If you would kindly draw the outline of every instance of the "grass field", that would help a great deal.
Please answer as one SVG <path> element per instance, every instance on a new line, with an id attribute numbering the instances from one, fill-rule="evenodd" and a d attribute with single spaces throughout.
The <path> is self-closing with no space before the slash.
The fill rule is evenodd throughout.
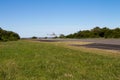
<path id="1" fill-rule="evenodd" d="M 82 49 L 72 49 L 72 47 L 68 47 L 61 43 L 55 43 L 39 42 L 29 41 L 25 41 L 19 40 L 21 41 L 4 42 L 0 42 L 0 80 L 120 80 L 120 56 L 112 56 L 111 54 L 109 55 L 104 54 L 104 51 L 100 52 L 103 53 L 102 55 L 98 54 L 100 50 L 94 52 L 93 49 L 91 52 L 88 48 L 87 50 L 80 48 Z M 113 53 L 111 52 L 106 52 L 109 53 Z"/>

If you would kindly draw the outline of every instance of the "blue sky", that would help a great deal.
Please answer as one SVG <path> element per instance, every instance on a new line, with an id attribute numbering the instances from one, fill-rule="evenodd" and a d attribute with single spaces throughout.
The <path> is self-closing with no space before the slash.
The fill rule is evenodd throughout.
<path id="1" fill-rule="evenodd" d="M 0 0 L 0 27 L 2 27 L 4 29 L 14 31 L 18 33 L 21 37 L 42 36 L 48 36 L 47 34 L 55 33 L 58 34 L 68 34 L 76 32 L 80 30 L 92 29 L 93 28 L 96 26 L 113 28 L 120 27 L 120 0 Z"/>

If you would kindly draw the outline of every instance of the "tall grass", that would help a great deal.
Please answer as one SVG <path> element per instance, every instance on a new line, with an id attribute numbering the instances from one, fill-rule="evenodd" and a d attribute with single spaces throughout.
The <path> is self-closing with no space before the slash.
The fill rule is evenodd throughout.
<path id="1" fill-rule="evenodd" d="M 54 45 L 47 43 L 43 43 L 24 41 L 14 41 L 10 42 L 0 42 L 0 80 L 120 80 L 120 57 L 114 57 L 94 54 L 89 52 L 85 52 L 77 50 L 73 50 L 69 48 L 61 47 L 63 46 Z"/>

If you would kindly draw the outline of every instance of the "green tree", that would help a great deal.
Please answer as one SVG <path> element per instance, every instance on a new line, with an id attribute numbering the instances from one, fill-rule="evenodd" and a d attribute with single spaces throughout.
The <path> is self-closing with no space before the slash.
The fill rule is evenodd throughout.
<path id="1" fill-rule="evenodd" d="M 79 31 L 76 33 L 70 34 L 65 37 L 67 38 L 120 38 L 120 28 L 110 29 L 106 27 L 103 28 L 97 27 L 94 28 L 90 30 L 87 30 Z"/>
<path id="2" fill-rule="evenodd" d="M 8 41 L 19 40 L 20 38 L 20 37 L 17 33 L 10 31 L 2 30 L 4 29 L 0 28 L 0 41 Z"/>
<path id="3" fill-rule="evenodd" d="M 35 36 L 33 36 L 32 39 L 37 39 L 37 37 Z"/>
<path id="4" fill-rule="evenodd" d="M 65 38 L 65 35 L 64 34 L 60 34 L 59 38 Z"/>

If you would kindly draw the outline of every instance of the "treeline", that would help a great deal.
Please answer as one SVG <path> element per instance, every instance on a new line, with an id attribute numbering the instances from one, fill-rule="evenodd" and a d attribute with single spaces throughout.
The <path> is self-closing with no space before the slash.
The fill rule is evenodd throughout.
<path id="1" fill-rule="evenodd" d="M 106 27 L 103 28 L 97 27 L 94 28 L 90 30 L 87 30 L 79 31 L 76 33 L 70 34 L 66 36 L 61 35 L 63 36 L 61 37 L 68 38 L 120 38 L 120 28 L 110 29 Z"/>
<path id="2" fill-rule="evenodd" d="M 2 30 L 4 29 L 0 28 L 0 41 L 13 41 L 21 39 L 20 38 L 20 36 L 16 33 L 12 31 Z"/>

